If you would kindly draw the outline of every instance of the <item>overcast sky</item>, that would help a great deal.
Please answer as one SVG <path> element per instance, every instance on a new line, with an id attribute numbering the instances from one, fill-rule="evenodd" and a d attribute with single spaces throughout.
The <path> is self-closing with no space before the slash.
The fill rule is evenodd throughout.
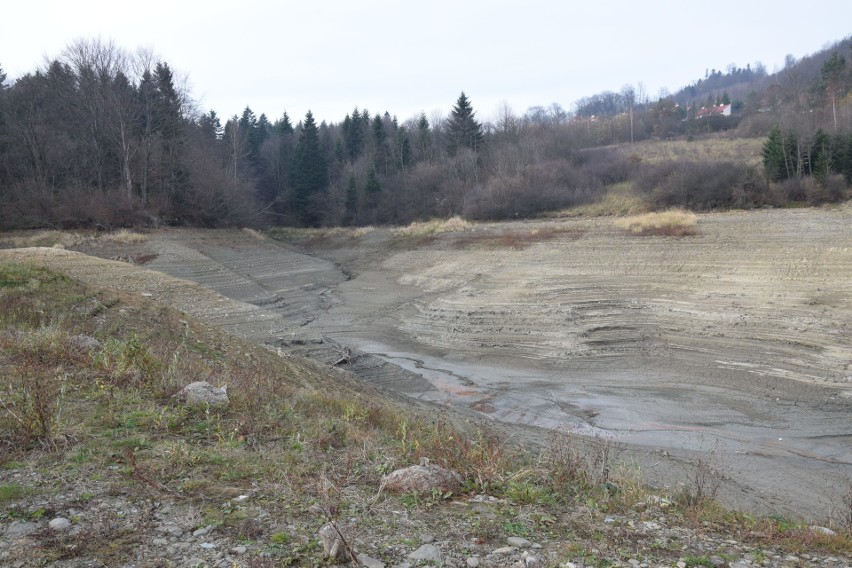
<path id="1" fill-rule="evenodd" d="M 481 121 L 490 119 L 504 100 L 520 115 L 530 106 L 556 102 L 571 111 L 579 98 L 641 82 L 654 98 L 664 88 L 673 91 L 704 75 L 705 70 L 762 61 L 770 71 L 782 65 L 786 54 L 800 58 L 852 34 L 852 0 L 750 0 L 731 2 L 638 1 L 634 0 L 540 1 L 399 0 L 225 1 L 146 0 L 136 3 L 85 0 L 39 1 L 10 1 L 4 7 L 0 29 L 0 65 L 12 79 L 43 66 L 45 57 L 56 58 L 73 39 L 99 36 L 129 50 L 150 47 L 180 75 L 187 76 L 192 95 L 202 109 L 214 109 L 223 118 L 240 113 L 246 105 L 274 120 L 286 110 L 296 121 L 310 109 L 319 120 L 338 122 L 357 105 L 374 113 L 388 111 L 403 120 L 420 113 L 448 112 L 462 90 L 467 92 Z"/>

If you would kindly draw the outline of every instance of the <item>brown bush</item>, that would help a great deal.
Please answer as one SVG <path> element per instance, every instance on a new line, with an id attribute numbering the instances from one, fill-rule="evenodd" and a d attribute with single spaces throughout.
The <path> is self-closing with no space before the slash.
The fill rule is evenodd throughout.
<path id="1" fill-rule="evenodd" d="M 698 211 L 735 207 L 757 207 L 771 202 L 765 181 L 756 169 L 745 164 L 727 161 L 713 162 L 696 162 L 680 160 L 645 166 L 634 184 L 634 189 L 644 196 L 652 209 L 663 209 L 673 207 L 684 207 Z"/>
<path id="2" fill-rule="evenodd" d="M 542 212 L 555 210 L 590 202 L 600 196 L 602 185 L 600 181 L 575 168 L 566 159 L 542 164 L 527 166 L 520 173 L 493 177 L 485 184 L 477 187 L 465 197 L 464 216 L 470 219 L 501 219 L 533 216 Z"/>
<path id="3" fill-rule="evenodd" d="M 841 200 L 845 192 L 847 186 L 842 175 L 830 175 L 821 180 L 814 178 L 806 178 L 803 183 L 805 195 L 808 202 L 812 205 L 821 205 L 827 203 L 834 203 Z"/>

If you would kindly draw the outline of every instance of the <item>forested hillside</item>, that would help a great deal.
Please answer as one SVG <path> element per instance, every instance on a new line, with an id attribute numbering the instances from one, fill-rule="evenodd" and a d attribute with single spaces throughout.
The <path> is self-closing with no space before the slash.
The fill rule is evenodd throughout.
<path id="1" fill-rule="evenodd" d="M 679 205 L 697 209 L 782 205 L 790 201 L 825 202 L 845 197 L 852 174 L 852 40 L 848 39 L 800 60 L 789 56 L 784 69 L 771 75 L 760 65 L 706 71 L 705 77 L 671 95 L 662 94 L 653 101 L 639 85 L 585 97 L 568 113 L 558 104 L 531 108 L 522 116 L 506 105 L 488 121 L 475 108 L 475 93 L 460 93 L 449 115 L 400 118 L 381 108 L 376 113 L 353 101 L 353 111 L 335 122 L 308 114 L 303 117 L 256 115 L 249 107 L 230 119 L 198 106 L 176 80 L 174 69 L 145 50 L 131 53 L 108 41 L 79 39 L 48 64 L 9 83 L 0 67 L 0 228 L 182 224 L 201 225 L 350 225 L 400 223 L 437 216 L 462 215 L 473 220 L 528 216 L 600 200 L 613 185 L 624 184 L 651 209 Z M 743 161 L 670 160 L 660 163 L 641 159 L 631 146 L 647 139 L 693 139 L 710 137 L 766 137 L 762 167 Z"/>

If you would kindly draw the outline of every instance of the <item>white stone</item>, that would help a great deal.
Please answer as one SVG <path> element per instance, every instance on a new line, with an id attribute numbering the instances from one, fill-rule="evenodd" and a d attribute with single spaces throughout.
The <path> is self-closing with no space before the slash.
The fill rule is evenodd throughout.
<path id="1" fill-rule="evenodd" d="M 177 396 L 179 400 L 183 401 L 188 404 L 207 404 L 211 406 L 226 406 L 229 402 L 226 387 L 217 388 L 205 381 L 198 381 L 189 384 L 180 391 Z"/>
<path id="2" fill-rule="evenodd" d="M 830 536 L 835 536 L 836 532 L 826 527 L 815 525 L 813 525 L 808 528 L 812 531 Z"/>
<path id="3" fill-rule="evenodd" d="M 505 555 L 510 555 L 514 553 L 516 549 L 510 546 L 505 546 L 507 547 L 502 547 L 492 551 L 492 554 L 500 556 Z"/>
<path id="4" fill-rule="evenodd" d="M 387 490 L 405 493 L 413 491 L 428 492 L 433 490 L 448 491 L 456 491 L 461 483 L 461 478 L 457 473 L 435 465 L 426 463 L 421 465 L 416 465 L 396 470 L 382 478 L 382 483 Z"/>
<path id="5" fill-rule="evenodd" d="M 62 517 L 58 517 L 53 519 L 49 522 L 49 526 L 52 530 L 59 531 L 63 531 L 68 530 L 71 526 L 71 521 Z"/>
<path id="6" fill-rule="evenodd" d="M 507 544 L 508 544 L 517 548 L 528 548 L 533 544 L 528 540 L 521 537 L 513 537 L 507 537 Z"/>
<path id="7" fill-rule="evenodd" d="M 442 562 L 442 556 L 439 548 L 432 544 L 425 544 L 416 550 L 408 555 L 409 559 L 434 563 L 440 565 Z"/>
<path id="8" fill-rule="evenodd" d="M 377 559 L 371 557 L 365 554 L 358 554 L 357 557 L 360 564 L 366 568 L 385 568 L 385 563 Z"/>

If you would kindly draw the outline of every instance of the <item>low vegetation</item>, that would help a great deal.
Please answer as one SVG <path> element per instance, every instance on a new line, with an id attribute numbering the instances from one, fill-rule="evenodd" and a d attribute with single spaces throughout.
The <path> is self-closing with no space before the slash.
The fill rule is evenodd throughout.
<path id="1" fill-rule="evenodd" d="M 469 229 L 472 225 L 457 215 L 448 219 L 434 219 L 424 222 L 413 222 L 407 226 L 398 228 L 394 230 L 394 234 L 404 237 L 420 237 L 452 232 L 461 232 Z"/>
<path id="2" fill-rule="evenodd" d="M 120 244 L 137 244 L 144 243 L 147 239 L 146 234 L 126 229 L 121 229 L 116 231 L 102 232 L 89 230 L 80 232 L 52 230 L 11 233 L 0 235 L 0 248 L 52 247 L 57 248 L 69 248 L 99 241 L 110 242 Z"/>
<path id="3" fill-rule="evenodd" d="M 694 213 L 684 210 L 674 209 L 661 212 L 648 213 L 619 219 L 615 222 L 616 226 L 638 235 L 661 235 L 682 237 L 696 234 L 696 229 L 698 218 Z"/>
<path id="4" fill-rule="evenodd" d="M 16 263 L 0 266 L 0 365 L 4 378 L 0 398 L 0 519 L 38 518 L 45 511 L 30 503 L 49 501 L 51 489 L 8 481 L 11 474 L 63 479 L 62 494 L 77 494 L 78 509 L 105 491 L 170 502 L 207 512 L 204 521 L 238 541 L 256 543 L 274 558 L 301 558 L 292 564 L 312 564 L 311 533 L 284 537 L 274 519 L 285 514 L 310 531 L 313 524 L 306 512 L 315 504 L 330 518 L 373 515 L 368 511 L 409 507 L 434 517 L 433 527 L 446 521 L 445 500 L 483 493 L 506 501 L 506 521 L 470 524 L 475 537 L 498 544 L 508 536 L 559 533 L 578 547 L 566 549 L 566 558 L 576 558 L 591 542 L 602 558 L 618 558 L 622 550 L 637 546 L 624 534 L 604 544 L 584 524 L 600 515 L 627 514 L 637 507 L 666 508 L 681 524 L 711 524 L 728 533 L 792 551 L 804 549 L 852 553 L 850 532 L 816 535 L 800 523 L 725 513 L 713 500 L 714 471 L 699 464 L 676 497 L 661 495 L 642 485 L 638 470 L 618 462 L 618 446 L 607 439 L 584 440 L 568 432 L 553 432 L 549 445 L 538 456 L 518 450 L 490 429 L 473 424 L 457 424 L 448 416 L 425 416 L 383 400 L 338 370 L 245 343 L 211 329 L 167 307 L 109 289 L 91 290 L 55 272 Z M 442 493 L 388 495 L 381 492 L 381 475 L 424 459 L 459 472 L 464 480 L 460 494 Z M 86 547 L 57 550 L 56 541 L 46 537 L 28 550 L 33 559 L 45 560 L 90 555 L 117 563 L 129 558 L 134 545 L 113 544 L 115 533 L 88 533 Z M 179 404 L 174 397 L 181 387 L 198 379 L 227 387 L 232 400 L 226 409 Z M 210 510 L 209 499 L 256 492 L 262 488 L 267 521 L 249 519 L 235 506 Z M 657 552 L 676 561 L 681 551 Z M 564 512 L 585 509 L 589 518 Z"/>

